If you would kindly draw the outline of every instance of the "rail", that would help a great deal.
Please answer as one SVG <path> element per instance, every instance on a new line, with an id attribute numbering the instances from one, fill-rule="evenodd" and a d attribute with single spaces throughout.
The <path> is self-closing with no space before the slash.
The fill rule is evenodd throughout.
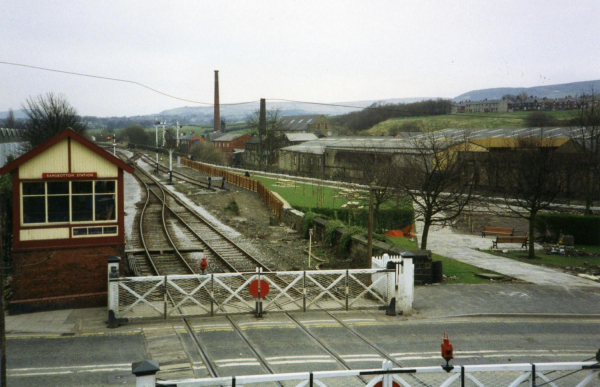
<path id="1" fill-rule="evenodd" d="M 394 368 L 390 361 L 384 361 L 380 369 L 306 372 L 264 375 L 256 375 L 165 381 L 156 381 L 155 373 L 150 376 L 147 372 L 137 378 L 137 386 L 165 386 L 198 387 L 223 386 L 260 386 L 266 383 L 281 382 L 293 382 L 292 386 L 300 387 L 356 385 L 356 376 L 371 379 L 361 385 L 368 387 L 380 386 L 385 387 L 399 386 L 408 387 L 417 386 L 464 387 L 468 386 L 489 387 L 534 387 L 538 386 L 559 387 L 575 387 L 598 386 L 600 367 L 597 362 L 578 362 L 515 364 L 458 365 L 450 369 L 440 366 L 405 368 Z M 156 366 L 151 372 L 157 372 L 160 368 Z M 419 379 L 413 379 L 416 374 Z"/>
<path id="2" fill-rule="evenodd" d="M 258 193 L 262 200 L 267 204 L 273 214 L 274 213 L 280 220 L 283 207 L 283 203 L 275 194 L 259 181 L 254 179 L 219 168 L 196 161 L 192 161 L 182 157 L 181 160 L 181 164 L 198 171 L 211 176 L 220 177 L 224 178 L 226 182 Z"/>

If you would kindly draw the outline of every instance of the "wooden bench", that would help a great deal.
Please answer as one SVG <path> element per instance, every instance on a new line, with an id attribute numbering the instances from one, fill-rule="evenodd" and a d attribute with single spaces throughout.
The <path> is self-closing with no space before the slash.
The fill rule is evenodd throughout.
<path id="1" fill-rule="evenodd" d="M 501 243 L 521 243 L 521 248 L 527 248 L 528 240 L 528 236 L 498 236 L 495 241 L 493 241 L 492 249 L 493 248 L 498 248 L 498 244 Z"/>
<path id="2" fill-rule="evenodd" d="M 486 226 L 483 231 L 482 233 L 482 237 L 485 237 L 487 233 L 488 234 L 505 235 L 513 236 L 514 234 L 514 227 L 513 229 L 509 228 L 496 227 L 492 227 Z"/>

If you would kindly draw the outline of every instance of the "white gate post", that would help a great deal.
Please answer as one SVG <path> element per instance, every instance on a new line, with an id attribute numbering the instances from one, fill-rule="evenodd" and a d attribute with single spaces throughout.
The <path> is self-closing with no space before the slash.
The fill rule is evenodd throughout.
<path id="1" fill-rule="evenodd" d="M 114 281 L 119 278 L 119 264 L 122 258 L 114 256 L 110 256 L 112 257 L 107 258 L 108 264 L 108 309 L 118 313 L 119 300 L 118 295 L 118 281 Z"/>
<path id="2" fill-rule="evenodd" d="M 119 323 L 116 317 L 119 311 L 119 288 L 118 290 L 119 282 L 119 264 L 122 258 L 114 256 L 112 256 L 107 258 L 108 264 L 108 284 L 107 295 L 108 303 L 107 307 L 108 311 L 108 319 L 107 328 L 118 328 Z"/>
<path id="3" fill-rule="evenodd" d="M 402 260 L 403 264 L 397 266 L 398 283 L 396 299 L 397 300 L 396 307 L 396 313 L 403 312 L 404 315 L 412 315 L 412 306 L 414 298 L 414 266 L 412 258 L 403 258 Z"/>

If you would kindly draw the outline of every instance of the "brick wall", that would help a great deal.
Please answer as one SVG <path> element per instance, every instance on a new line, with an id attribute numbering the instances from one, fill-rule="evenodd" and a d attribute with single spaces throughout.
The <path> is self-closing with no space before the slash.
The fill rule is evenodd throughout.
<path id="1" fill-rule="evenodd" d="M 124 246 L 116 246 L 104 246 L 92 248 L 75 248 L 45 251 L 44 250 L 13 252 L 14 264 L 16 268 L 13 275 L 12 289 L 13 293 L 10 303 L 10 313 L 16 313 L 30 311 L 69 308 L 106 306 L 107 278 L 107 257 L 112 256 L 124 257 Z M 121 272 L 123 273 L 124 267 L 122 261 Z M 49 260 L 48 254 L 52 255 Z"/>

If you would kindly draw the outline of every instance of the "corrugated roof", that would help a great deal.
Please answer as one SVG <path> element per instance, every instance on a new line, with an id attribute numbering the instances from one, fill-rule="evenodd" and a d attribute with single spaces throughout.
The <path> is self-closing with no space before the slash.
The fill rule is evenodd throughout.
<path id="1" fill-rule="evenodd" d="M 285 116 L 280 119 L 280 121 L 283 126 L 285 131 L 306 131 L 308 125 L 312 123 L 323 115 L 318 114 L 316 115 L 309 115 L 289 116 Z"/>
<path id="2" fill-rule="evenodd" d="M 315 134 L 311 133 L 285 133 L 286 138 L 291 142 L 306 141 L 313 141 L 318 139 L 318 138 Z"/>
<path id="3" fill-rule="evenodd" d="M 219 141 L 228 142 L 236 139 L 245 135 L 247 134 L 245 133 L 226 133 L 226 134 L 217 138 L 218 139 L 213 139 L 211 135 L 211 140 L 215 141 Z"/>

